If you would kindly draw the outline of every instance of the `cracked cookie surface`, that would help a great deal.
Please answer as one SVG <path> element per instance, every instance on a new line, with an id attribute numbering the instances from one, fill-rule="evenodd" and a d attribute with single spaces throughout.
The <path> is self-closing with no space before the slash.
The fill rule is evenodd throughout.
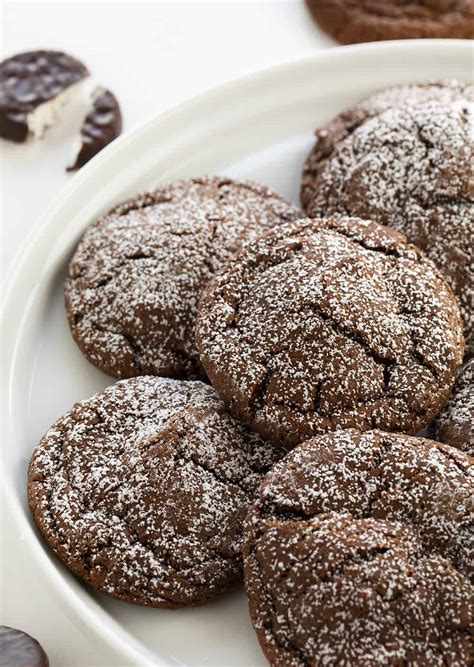
<path id="1" fill-rule="evenodd" d="M 212 383 L 231 411 L 265 438 L 293 446 L 320 432 L 351 427 L 366 430 L 377 428 L 415 433 L 430 421 L 446 401 L 463 355 L 462 325 L 455 297 L 434 265 L 394 230 L 354 218 L 334 219 L 307 219 L 281 226 L 249 244 L 211 281 L 202 298 L 197 324 L 197 341 L 202 363 Z"/>
<path id="2" fill-rule="evenodd" d="M 404 106 L 393 108 L 359 123 L 343 140 L 334 143 L 329 139 L 327 156 L 320 160 L 321 151 L 312 153 L 305 170 L 303 190 L 308 214 L 313 216 L 338 214 L 364 217 L 392 227 L 406 235 L 409 241 L 421 248 L 443 273 L 459 300 L 464 321 L 468 348 L 472 350 L 474 322 L 473 296 L 474 292 L 473 250 L 474 244 L 474 192 L 472 179 L 474 102 L 462 96 L 457 100 L 454 88 L 446 90 L 444 100 L 428 98 L 430 89 L 426 87 L 424 104 L 406 102 Z M 336 123 L 333 127 L 343 131 L 344 127 Z M 450 95 L 455 96 L 452 102 L 447 101 Z M 415 94 L 412 100 L 421 97 Z"/>
<path id="3" fill-rule="evenodd" d="M 278 194 L 263 186 L 247 181 L 234 181 L 220 176 L 176 181 L 121 204 L 88 228 L 71 261 L 66 286 L 66 308 L 71 331 L 84 356 L 103 371 L 119 378 L 150 374 L 187 379 L 202 377 L 194 342 L 194 327 L 198 301 L 203 289 L 213 274 L 247 238 L 251 238 L 281 223 L 302 217 L 301 211 Z"/>
<path id="4" fill-rule="evenodd" d="M 306 442 L 292 451 L 266 475 L 245 521 L 244 556 L 245 581 L 253 625 L 269 663 L 278 667 L 396 665 L 469 665 L 474 638 L 474 542 L 473 523 L 474 471 L 471 458 L 456 449 L 424 439 L 376 431 L 361 433 L 349 430 L 324 435 Z"/>
<path id="5" fill-rule="evenodd" d="M 367 121 L 391 109 L 396 109 L 408 106 L 439 102 L 444 104 L 474 102 L 474 86 L 464 81 L 453 79 L 447 79 L 431 82 L 410 84 L 389 88 L 375 93 L 340 113 L 325 125 L 314 129 L 315 143 L 305 162 L 302 175 L 301 200 L 303 206 L 306 210 L 316 193 L 316 180 L 326 161 L 330 158 L 338 143 L 350 136 L 356 129 Z"/>
<path id="6" fill-rule="evenodd" d="M 231 417 L 212 388 L 203 383 L 144 376 L 118 382 L 101 393 L 78 403 L 52 426 L 33 453 L 29 469 L 28 494 L 31 511 L 39 529 L 51 549 L 73 571 L 94 587 L 125 601 L 146 606 L 173 607 L 203 603 L 237 583 L 241 577 L 241 528 L 246 509 L 262 476 L 283 453 L 280 449 L 264 442 Z"/>
<path id="7" fill-rule="evenodd" d="M 399 39 L 437 38 L 451 38 L 474 39 L 474 0 L 306 0 L 306 4 L 315 21 L 334 38 L 344 44 Z"/>
<path id="8" fill-rule="evenodd" d="M 437 440 L 455 447 L 474 457 L 474 359 L 471 359 L 461 370 L 455 382 L 451 396 L 441 412 L 430 426 L 429 432 L 430 436 Z"/>

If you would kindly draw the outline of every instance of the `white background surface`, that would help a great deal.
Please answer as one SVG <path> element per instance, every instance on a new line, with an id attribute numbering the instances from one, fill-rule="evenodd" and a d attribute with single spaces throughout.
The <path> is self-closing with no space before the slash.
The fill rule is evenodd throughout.
<path id="1" fill-rule="evenodd" d="M 121 102 L 126 130 L 145 119 L 211 86 L 269 65 L 309 55 L 334 43 L 314 27 L 302 1 L 238 2 L 175 2 L 110 2 L 2 3 L 2 56 L 36 48 L 55 48 L 69 51 L 87 64 L 97 82 L 111 87 Z M 50 655 L 51 667 L 117 665 L 115 658 L 106 649 L 83 635 L 54 603 L 41 575 L 21 547 L 21 537 L 4 510 L 2 502 L 1 623 L 20 627 L 37 637 Z M 71 177 L 63 171 L 70 154 L 70 144 L 75 130 L 74 123 L 65 121 L 50 131 L 43 141 L 24 145 L 14 145 L 0 140 L 2 242 L 1 247 L 1 278 L 6 279 L 25 240 L 38 223 L 42 213 L 64 183 Z"/>

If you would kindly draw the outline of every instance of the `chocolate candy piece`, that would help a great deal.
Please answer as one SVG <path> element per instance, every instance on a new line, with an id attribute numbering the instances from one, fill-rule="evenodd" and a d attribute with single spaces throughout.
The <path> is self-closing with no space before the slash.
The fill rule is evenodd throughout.
<path id="1" fill-rule="evenodd" d="M 56 109 L 64 103 L 71 93 L 70 88 L 87 77 L 89 73 L 87 69 L 81 62 L 65 53 L 57 51 L 38 50 L 18 54 L 3 61 L 0 65 L 0 136 L 13 141 L 24 142 L 31 132 L 36 136 L 42 136 L 44 129 L 52 123 L 56 114 Z"/>
<path id="2" fill-rule="evenodd" d="M 6 626 L 0 626 L 0 667 L 49 667 L 49 662 L 48 658 L 38 641 L 26 633 L 16 629 Z"/>
<path id="3" fill-rule="evenodd" d="M 74 170 L 80 168 L 120 134 L 122 127 L 122 117 L 120 107 L 116 98 L 110 90 L 99 88 L 94 91 L 93 98 L 93 104 L 83 123 L 80 135 L 81 143 L 73 164 L 67 167 L 68 171 Z"/>

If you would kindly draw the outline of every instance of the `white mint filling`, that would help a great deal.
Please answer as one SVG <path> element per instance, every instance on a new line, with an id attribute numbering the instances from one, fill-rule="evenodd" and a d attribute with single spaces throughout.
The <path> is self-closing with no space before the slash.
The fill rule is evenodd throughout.
<path id="1" fill-rule="evenodd" d="M 90 86 L 84 86 L 90 81 L 86 78 L 79 81 L 69 86 L 63 91 L 51 99 L 35 108 L 27 117 L 27 121 L 29 133 L 36 139 L 43 138 L 45 131 L 57 121 L 60 111 L 70 100 L 80 93 L 89 95 Z"/>

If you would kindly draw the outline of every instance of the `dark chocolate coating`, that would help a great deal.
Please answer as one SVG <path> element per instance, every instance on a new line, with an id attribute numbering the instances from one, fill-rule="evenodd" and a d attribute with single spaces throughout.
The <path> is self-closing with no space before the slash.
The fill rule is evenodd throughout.
<path id="1" fill-rule="evenodd" d="M 6 626 L 0 626 L 0 667 L 49 667 L 49 659 L 38 641 L 26 633 L 22 631 Z"/>
<path id="2" fill-rule="evenodd" d="M 95 99 L 91 108 L 85 119 L 81 129 L 81 147 L 73 165 L 67 168 L 68 171 L 78 169 L 83 166 L 121 133 L 122 127 L 122 116 L 120 107 L 116 98 L 110 90 L 103 89 Z"/>
<path id="3" fill-rule="evenodd" d="M 84 64 L 71 56 L 59 51 L 40 50 L 21 53 L 4 60 L 0 65 L 0 136 L 12 141 L 19 142 L 25 141 L 28 135 L 28 115 L 40 105 L 53 99 L 71 85 L 87 77 L 89 73 Z"/>

